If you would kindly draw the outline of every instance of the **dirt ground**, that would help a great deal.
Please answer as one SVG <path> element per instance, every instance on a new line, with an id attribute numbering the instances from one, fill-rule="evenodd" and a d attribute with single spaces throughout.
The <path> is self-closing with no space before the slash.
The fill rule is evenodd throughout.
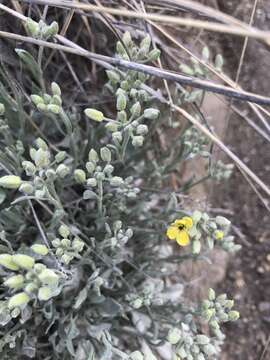
<path id="1" fill-rule="evenodd" d="M 239 360 L 265 360 L 270 359 L 270 236 L 269 213 L 252 189 L 239 172 L 235 171 L 231 180 L 225 185 L 216 186 L 215 205 L 230 210 L 234 213 L 232 218 L 239 231 L 239 242 L 243 245 L 243 249 L 236 256 L 230 260 L 226 276 L 220 285 L 220 290 L 224 290 L 235 298 L 237 307 L 241 314 L 242 319 L 226 328 L 227 338 L 225 347 L 226 353 L 226 359 Z M 270 173 L 270 150 L 269 143 L 248 126 L 244 120 L 232 113 L 230 117 L 225 141 L 230 147 L 263 181 L 269 185 Z M 270 96 L 270 48 L 253 40 L 249 42 L 240 77 L 240 84 L 247 90 Z M 227 66 L 226 71 L 234 78 L 244 40 L 232 40 L 225 36 L 221 39 Z M 254 1 L 229 1 L 219 0 L 219 9 L 248 22 Z M 260 28 L 269 30 L 270 20 L 270 0 L 259 1 L 255 17 L 255 25 Z M 262 127 L 262 123 L 258 119 L 246 106 L 235 103 L 238 108 L 245 110 L 252 120 Z"/>

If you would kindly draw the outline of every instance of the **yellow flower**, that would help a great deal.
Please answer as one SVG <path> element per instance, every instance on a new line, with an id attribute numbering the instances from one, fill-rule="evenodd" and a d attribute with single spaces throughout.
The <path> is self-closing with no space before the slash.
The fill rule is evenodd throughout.
<path id="1" fill-rule="evenodd" d="M 218 240 L 222 240 L 224 236 L 224 235 L 223 231 L 219 230 L 216 230 L 214 234 L 215 239 Z"/>
<path id="2" fill-rule="evenodd" d="M 177 243 L 181 246 L 185 246 L 189 245 L 190 241 L 188 231 L 193 225 L 193 221 L 191 217 L 185 217 L 176 220 L 168 227 L 167 231 L 167 235 L 170 240 L 176 240 Z"/>

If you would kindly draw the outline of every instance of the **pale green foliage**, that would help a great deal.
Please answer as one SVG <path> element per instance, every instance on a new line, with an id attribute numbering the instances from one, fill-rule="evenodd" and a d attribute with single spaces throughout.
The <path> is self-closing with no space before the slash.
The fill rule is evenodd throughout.
<path id="1" fill-rule="evenodd" d="M 92 104 L 70 108 L 63 87 L 54 82 L 47 82 L 39 65 L 29 52 L 17 48 L 17 53 L 35 83 L 23 91 L 29 95 L 21 103 L 18 99 L 24 95 L 6 91 L 8 75 L 1 71 L 0 104 L 1 149 L 0 158 L 1 173 L 0 254 L 1 294 L 0 299 L 0 345 L 1 359 L 19 359 L 23 357 L 50 360 L 60 359 L 97 360 L 154 360 L 158 358 L 156 347 L 169 342 L 176 355 L 188 359 L 216 359 L 222 340 L 220 325 L 226 321 L 235 320 L 239 314 L 231 308 L 233 303 L 223 295 L 218 297 L 211 290 L 208 300 L 197 306 L 184 307 L 185 297 L 182 284 L 171 284 L 170 279 L 178 270 L 178 264 L 187 259 L 204 259 L 215 245 L 233 252 L 239 248 L 229 234 L 230 222 L 223 217 L 216 217 L 197 211 L 192 214 L 183 209 L 176 194 L 171 194 L 166 185 L 169 176 L 186 162 L 197 156 L 206 162 L 206 178 L 213 177 L 219 180 L 227 178 L 232 166 L 211 165 L 211 144 L 191 126 L 177 132 L 168 140 L 169 146 L 160 151 L 157 135 L 168 130 L 168 114 L 159 100 L 148 75 L 130 70 L 111 69 L 107 71 L 108 81 L 106 88 L 115 99 L 112 119 L 107 116 L 107 108 L 95 109 Z M 151 39 L 148 34 L 137 47 L 127 31 L 116 45 L 118 58 L 140 62 L 156 61 L 160 54 L 159 50 L 151 48 Z M 165 235 L 168 224 L 175 219 L 186 215 L 192 216 L 194 224 L 190 231 L 191 244 L 184 250 L 169 243 Z M 27 30 L 34 38 L 47 39 L 57 33 L 58 26 L 35 22 L 29 19 L 26 23 Z M 213 331 L 213 336 L 202 335 L 200 318 L 206 319 Z M 190 178 L 180 190 L 186 191 L 204 179 Z M 24 123 L 30 119 L 36 125 L 29 128 Z M 205 49 L 202 56 L 207 60 L 210 53 Z"/>

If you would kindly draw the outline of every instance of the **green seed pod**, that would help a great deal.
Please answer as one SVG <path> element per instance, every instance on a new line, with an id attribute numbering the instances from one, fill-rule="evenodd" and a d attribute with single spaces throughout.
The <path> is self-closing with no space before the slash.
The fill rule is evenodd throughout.
<path id="1" fill-rule="evenodd" d="M 70 170 L 65 164 L 60 164 L 56 169 L 56 173 L 59 177 L 63 179 L 64 178 L 69 174 Z"/>
<path id="2" fill-rule="evenodd" d="M 106 73 L 107 75 L 109 80 L 114 84 L 115 84 L 119 82 L 120 82 L 120 77 L 119 73 L 118 73 L 115 71 L 111 70 L 107 70 Z"/>
<path id="3" fill-rule="evenodd" d="M 17 307 L 24 308 L 30 300 L 30 297 L 24 292 L 23 292 L 16 294 L 11 297 L 8 302 L 8 309 L 11 310 Z"/>
<path id="4" fill-rule="evenodd" d="M 58 283 L 59 279 L 59 277 L 53 270 L 49 269 L 44 269 L 38 276 L 39 279 L 43 284 L 48 285 L 56 285 Z"/>
<path id="5" fill-rule="evenodd" d="M 12 289 L 18 289 L 22 287 L 24 283 L 24 277 L 21 275 L 16 275 L 9 277 L 4 283 L 4 285 Z"/>
<path id="6" fill-rule="evenodd" d="M 88 157 L 89 161 L 97 162 L 99 159 L 99 157 L 97 153 L 94 149 L 91 149 L 89 152 L 89 153 Z"/>
<path id="7" fill-rule="evenodd" d="M 111 178 L 110 181 L 110 185 L 114 187 L 116 187 L 120 186 L 124 184 L 124 180 L 121 177 L 115 176 Z"/>
<path id="8" fill-rule="evenodd" d="M 159 49 L 153 49 L 148 55 L 148 60 L 151 61 L 155 61 L 159 59 L 161 53 Z"/>
<path id="9" fill-rule="evenodd" d="M 61 96 L 61 90 L 59 86 L 56 82 L 52 82 L 51 85 L 51 90 L 53 94 L 54 95 Z"/>
<path id="10" fill-rule="evenodd" d="M 196 342 L 201 345 L 204 345 L 209 344 L 210 340 L 208 337 L 202 334 L 198 334 L 200 335 L 196 335 Z"/>
<path id="11" fill-rule="evenodd" d="M 230 321 L 235 321 L 239 319 L 240 315 L 238 311 L 231 311 L 228 313 L 228 317 Z"/>
<path id="12" fill-rule="evenodd" d="M 63 161 L 65 159 L 66 155 L 66 151 L 61 151 L 55 155 L 55 159 L 57 163 L 59 163 Z"/>
<path id="13" fill-rule="evenodd" d="M 143 136 L 134 136 L 132 140 L 132 145 L 135 147 L 139 147 L 143 145 L 144 140 Z"/>
<path id="14" fill-rule="evenodd" d="M 158 118 L 160 112 L 158 109 L 150 108 L 149 108 L 144 110 L 144 116 L 147 120 L 148 119 L 154 120 Z"/>
<path id="15" fill-rule="evenodd" d="M 49 251 L 47 247 L 45 245 L 41 244 L 35 244 L 31 246 L 31 248 L 36 254 L 40 255 L 45 256 L 47 255 Z"/>
<path id="16" fill-rule="evenodd" d="M 32 101 L 36 106 L 40 104 L 44 104 L 44 100 L 41 96 L 33 94 L 33 95 L 30 96 L 30 97 Z"/>
<path id="17" fill-rule="evenodd" d="M 174 329 L 170 329 L 168 334 L 167 339 L 170 344 L 175 345 L 179 342 L 182 336 L 181 330 L 180 330 L 177 328 L 172 328 Z"/>
<path id="18" fill-rule="evenodd" d="M 66 238 L 70 235 L 70 231 L 68 227 L 69 226 L 63 225 L 62 224 L 58 230 L 59 234 L 64 238 Z"/>
<path id="19" fill-rule="evenodd" d="M 96 187 L 97 185 L 97 180 L 94 178 L 91 178 L 87 179 L 87 185 L 91 187 Z"/>
<path id="20" fill-rule="evenodd" d="M 102 122 L 104 120 L 104 116 L 102 112 L 92 108 L 88 108 L 84 110 L 85 115 L 90 118 L 90 119 L 98 122 Z"/>
<path id="21" fill-rule="evenodd" d="M 127 100 L 126 96 L 122 93 L 120 93 L 117 97 L 117 101 L 116 106 L 118 111 L 122 111 L 126 109 L 127 104 Z"/>
<path id="22" fill-rule="evenodd" d="M 86 179 L 86 174 L 84 170 L 80 169 L 76 169 L 74 172 L 74 178 L 76 182 L 81 184 L 85 183 Z"/>
<path id="23" fill-rule="evenodd" d="M 23 254 L 14 254 L 16 255 L 12 255 L 12 259 L 14 263 L 20 267 L 20 268 L 28 270 L 32 269 L 35 263 L 35 259 L 30 256 Z"/>
<path id="24" fill-rule="evenodd" d="M 28 194 L 28 195 L 33 193 L 34 191 L 34 187 L 29 183 L 26 182 L 24 183 L 20 186 L 19 191 L 23 193 Z"/>
<path id="25" fill-rule="evenodd" d="M 7 175 L 0 178 L 0 187 L 6 188 L 9 189 L 18 189 L 20 186 L 22 181 L 20 177 L 13 175 Z"/>
<path id="26" fill-rule="evenodd" d="M 3 116 L 5 112 L 5 108 L 4 104 L 0 103 L 0 116 Z"/>
<path id="27" fill-rule="evenodd" d="M 59 114 L 60 113 L 60 109 L 61 109 L 59 105 L 54 104 L 51 104 L 47 105 L 47 110 L 55 114 Z"/>
<path id="28" fill-rule="evenodd" d="M 130 359 L 133 360 L 144 360 L 144 356 L 143 355 L 140 351 L 135 351 L 130 354 Z"/>
<path id="29" fill-rule="evenodd" d="M 102 147 L 100 151 L 100 156 L 102 160 L 107 162 L 111 162 L 111 150 L 110 152 L 109 148 L 105 147 Z"/>
<path id="30" fill-rule="evenodd" d="M 38 292 L 38 299 L 41 301 L 46 301 L 50 299 L 53 295 L 52 290 L 47 286 L 43 286 L 45 287 L 41 287 Z"/>

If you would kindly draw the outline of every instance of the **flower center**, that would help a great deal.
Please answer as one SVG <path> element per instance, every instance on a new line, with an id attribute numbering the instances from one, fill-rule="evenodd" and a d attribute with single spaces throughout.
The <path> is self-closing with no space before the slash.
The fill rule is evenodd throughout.
<path id="1" fill-rule="evenodd" d="M 185 229 L 185 225 L 184 224 L 180 224 L 179 226 L 178 224 L 178 228 L 181 232 L 182 231 Z"/>

